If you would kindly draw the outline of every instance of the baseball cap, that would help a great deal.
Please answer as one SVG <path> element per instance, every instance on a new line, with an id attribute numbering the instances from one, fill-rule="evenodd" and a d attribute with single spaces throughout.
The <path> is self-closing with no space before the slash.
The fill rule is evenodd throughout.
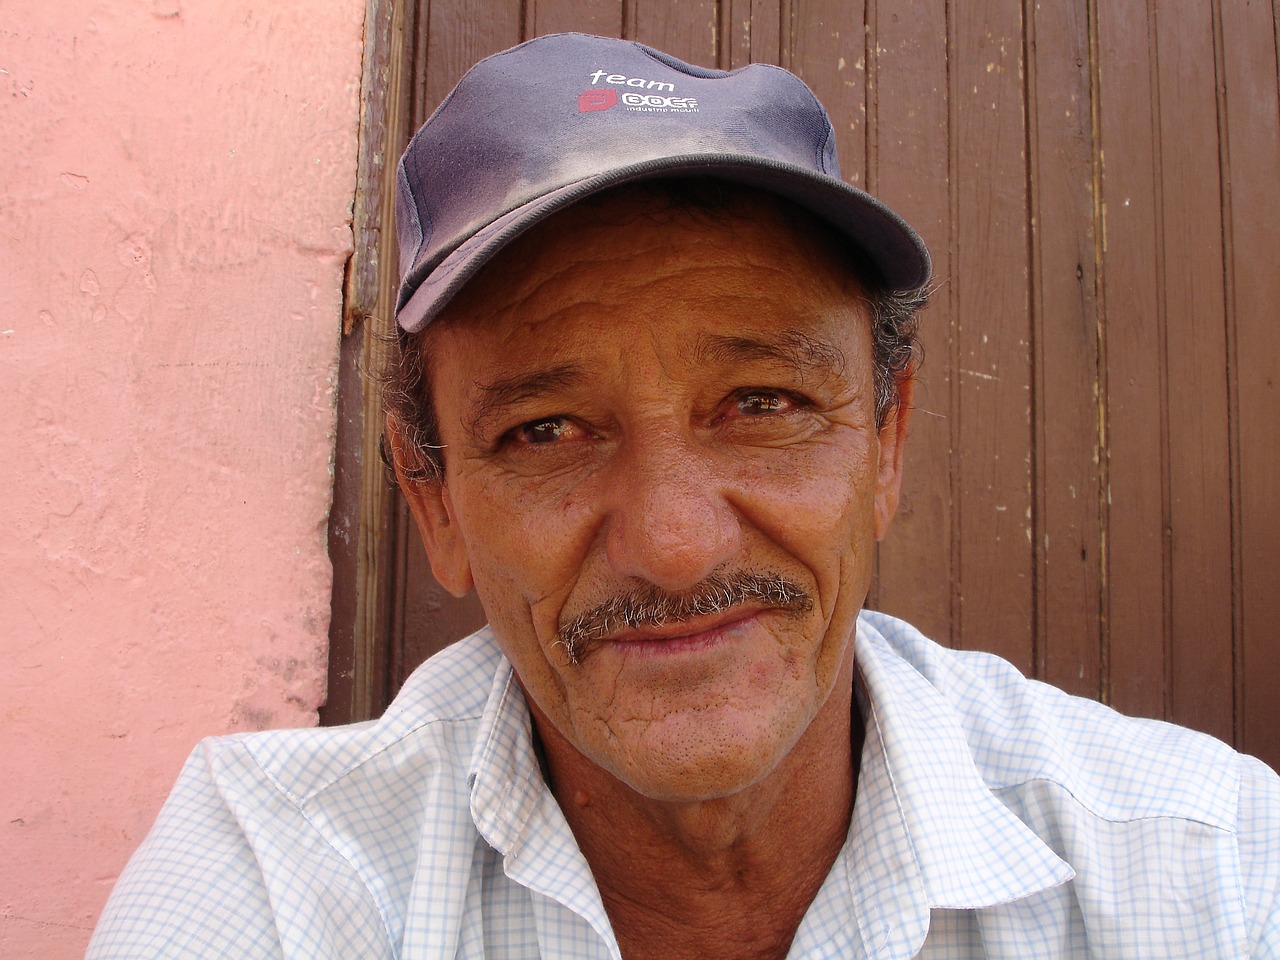
<path id="1" fill-rule="evenodd" d="M 577 34 L 540 36 L 473 65 L 411 141 L 398 166 L 396 207 L 401 279 L 396 321 L 409 334 L 421 330 L 502 247 L 549 215 L 585 197 L 627 182 L 670 177 L 710 177 L 741 183 L 777 194 L 815 213 L 856 246 L 890 290 L 913 291 L 927 283 L 931 264 L 924 242 L 907 223 L 881 202 L 841 180 L 830 118 L 802 80 L 775 65 L 755 64 L 730 72 L 696 66 L 636 42 Z"/>

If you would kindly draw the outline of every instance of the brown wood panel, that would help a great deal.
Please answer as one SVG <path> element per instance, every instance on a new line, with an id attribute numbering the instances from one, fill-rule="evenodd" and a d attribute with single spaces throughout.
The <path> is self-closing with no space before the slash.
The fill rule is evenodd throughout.
<path id="1" fill-rule="evenodd" d="M 1228 328 L 1232 341 L 1230 355 L 1236 381 L 1234 415 L 1238 466 L 1236 483 L 1237 579 L 1237 735 L 1239 746 L 1280 769 L 1280 726 L 1276 691 L 1280 689 L 1280 591 L 1275 586 L 1280 564 L 1280 415 L 1280 340 L 1275 329 L 1280 306 L 1280 277 L 1271 255 L 1277 249 L 1276 224 L 1280 223 L 1280 193 L 1275 188 L 1280 169 L 1280 98 L 1277 91 L 1276 22 L 1269 4 L 1255 2 L 1220 4 L 1226 176 Z"/>
<path id="2" fill-rule="evenodd" d="M 1280 681 L 1280 593 L 1270 587 L 1280 561 L 1280 397 L 1280 347 L 1272 331 L 1280 280 L 1264 254 L 1280 245 L 1280 114 L 1275 4 L 1254 0 L 972 0 L 437 0 L 417 6 L 412 122 L 415 128 L 474 60 L 536 34 L 569 29 L 627 35 L 698 63 L 733 68 L 752 61 L 780 62 L 805 78 L 832 113 L 846 178 L 883 197 L 921 230 L 933 252 L 939 289 L 922 325 L 926 351 L 900 516 L 879 554 L 872 601 L 947 643 L 996 651 L 1043 679 L 1139 713 L 1190 722 L 1280 762 L 1280 708 L 1272 693 Z M 402 640 L 390 669 L 398 675 L 479 620 L 473 598 L 459 605 L 435 588 L 406 517 L 400 516 L 398 611 Z"/>
<path id="3" fill-rule="evenodd" d="M 523 18 L 520 4 L 499 0 L 432 0 L 419 5 L 419 30 L 417 46 L 419 85 L 415 99 L 415 130 L 430 114 L 466 71 L 478 60 L 516 44 L 523 39 Z"/>
<path id="4" fill-rule="evenodd" d="M 837 148 L 844 180 L 865 187 L 866 150 L 866 37 L 862 3 L 836 3 L 829 0 L 791 0 L 789 23 L 783 25 L 784 62 L 789 61 L 791 70 L 807 83 L 831 116 L 836 135 Z"/>
<path id="5" fill-rule="evenodd" d="M 621 36 L 623 28 L 623 0 L 525 0 L 525 38 L 560 32 L 576 32 L 610 36 Z"/>
<path id="6" fill-rule="evenodd" d="M 661 0 L 629 0 L 634 6 L 626 27 L 628 39 L 637 40 L 692 63 L 716 68 L 719 64 L 718 27 L 718 5 L 715 0 L 684 0 L 678 3 Z"/>
<path id="7" fill-rule="evenodd" d="M 939 641 L 950 642 L 953 629 L 953 594 L 956 582 L 953 564 L 952 463 L 953 300 L 949 293 L 951 266 L 947 82 L 948 59 L 945 0 L 878 0 L 869 7 L 874 55 L 867 63 L 874 124 L 870 139 L 867 187 L 906 218 L 922 234 L 932 253 L 937 296 L 923 315 L 921 329 L 924 357 L 916 389 L 911 440 L 907 449 L 902 501 L 890 534 L 878 549 L 877 607 L 911 622 Z"/>
<path id="8" fill-rule="evenodd" d="M 1031 371 L 1029 314 L 1028 237 L 1021 5 L 1011 0 L 985 0 L 952 8 L 951 37 L 952 262 L 954 271 L 949 288 L 956 313 L 957 360 L 955 403 L 958 483 L 955 521 L 958 525 L 961 589 L 957 644 L 995 651 L 1029 673 L 1033 666 L 1034 571 L 1031 538 Z"/>
<path id="9" fill-rule="evenodd" d="M 333 506 L 329 520 L 329 548 L 333 566 L 333 581 L 328 694 L 319 716 L 322 723 L 341 723 L 378 713 L 386 702 L 394 673 L 388 669 L 393 635 L 393 578 L 388 574 L 396 548 L 392 532 L 398 494 L 389 486 L 378 455 L 378 437 L 382 418 L 380 390 L 363 372 L 382 366 L 390 324 L 390 308 L 396 284 L 393 200 L 394 162 L 409 128 L 407 67 L 414 9 L 402 0 L 371 0 L 366 11 L 367 44 L 363 66 L 357 188 L 353 206 L 354 255 L 348 266 L 340 360 L 334 464 Z"/>
<path id="10" fill-rule="evenodd" d="M 1230 500 L 1223 258 L 1214 36 L 1211 6 L 1199 0 L 1165 0 L 1155 21 L 1161 119 L 1161 173 L 1165 200 L 1162 229 L 1167 344 L 1171 551 L 1170 718 L 1232 740 L 1234 679 L 1232 670 Z"/>
<path id="11" fill-rule="evenodd" d="M 1036 374 L 1034 379 L 1036 496 L 1033 534 L 1037 566 L 1036 675 L 1071 692 L 1096 698 L 1101 692 L 1100 586 L 1102 557 L 1100 528 L 1097 286 L 1098 260 L 1093 223 L 1095 156 L 1092 128 L 1092 86 L 1089 25 L 1086 4 L 1028 4 L 1029 163 L 1032 212 L 1032 311 Z"/>
<path id="12" fill-rule="evenodd" d="M 766 63 L 779 64 L 781 60 L 781 22 L 783 6 L 782 0 L 721 0 L 722 20 L 720 28 L 722 35 L 727 38 L 727 44 L 722 43 L 721 68 L 735 69 L 751 63 Z"/>
<path id="13" fill-rule="evenodd" d="M 1103 310 L 1105 376 L 1102 385 L 1105 408 L 1106 456 L 1103 462 L 1107 561 L 1104 597 L 1104 696 L 1121 710 L 1145 716 L 1163 716 L 1169 610 L 1164 542 L 1167 525 L 1167 422 L 1164 415 L 1164 329 L 1159 286 L 1162 187 L 1159 168 L 1158 113 L 1148 15 L 1142 3 L 1098 3 L 1096 7 L 1100 154 L 1102 158 Z"/>

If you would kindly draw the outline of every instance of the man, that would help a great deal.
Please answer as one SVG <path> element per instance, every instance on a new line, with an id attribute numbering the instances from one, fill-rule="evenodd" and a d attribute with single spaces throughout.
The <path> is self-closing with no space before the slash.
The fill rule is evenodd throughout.
<path id="1" fill-rule="evenodd" d="M 491 625 L 423 665 L 380 721 L 345 729 L 278 732 L 206 741 L 195 753 L 153 831 L 116 888 L 89 955 L 305 957 L 1211 957 L 1280 955 L 1280 782 L 1262 765 L 1209 738 L 1153 721 L 1133 721 L 1022 678 L 1003 660 L 942 650 L 899 621 L 863 612 L 874 542 L 886 534 L 897 504 L 915 361 L 913 322 L 930 266 L 920 239 L 884 206 L 839 181 L 827 117 L 798 79 L 769 66 L 727 74 L 691 67 L 639 45 L 579 35 L 540 38 L 476 65 L 409 147 L 400 170 L 402 360 L 391 378 L 388 433 L 396 468 L 439 581 L 456 594 L 477 590 Z"/>

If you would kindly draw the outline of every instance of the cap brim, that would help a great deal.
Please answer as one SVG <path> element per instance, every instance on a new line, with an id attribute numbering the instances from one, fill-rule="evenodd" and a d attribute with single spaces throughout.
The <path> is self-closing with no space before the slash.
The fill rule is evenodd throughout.
<path id="1" fill-rule="evenodd" d="M 508 243 L 547 217 L 584 198 L 625 183 L 679 176 L 704 176 L 750 185 L 786 198 L 823 219 L 847 237 L 879 271 L 887 288 L 903 291 L 916 290 L 928 282 L 931 266 L 928 252 L 919 236 L 893 211 L 863 191 L 835 179 L 781 162 L 744 156 L 694 155 L 651 160 L 597 174 L 552 190 L 513 208 L 463 241 L 436 263 L 418 263 L 412 272 L 426 274 L 396 315 L 403 331 L 414 334 L 430 323 L 465 284 Z"/>

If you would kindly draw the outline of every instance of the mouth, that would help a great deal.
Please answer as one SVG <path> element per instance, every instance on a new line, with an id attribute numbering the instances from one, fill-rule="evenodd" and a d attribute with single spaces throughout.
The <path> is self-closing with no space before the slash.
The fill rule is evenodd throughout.
<path id="1" fill-rule="evenodd" d="M 742 605 L 714 614 L 692 617 L 683 621 L 619 629 L 601 638 L 596 645 L 600 647 L 611 647 L 621 652 L 644 656 L 662 656 L 708 648 L 730 640 L 745 629 L 755 625 L 766 608 L 756 605 Z"/>
<path id="2" fill-rule="evenodd" d="M 810 596 L 796 583 L 780 575 L 743 572 L 709 578 L 684 594 L 669 594 L 652 588 L 614 596 L 562 625 L 556 643 L 564 648 L 569 664 L 577 664 L 592 647 L 623 645 L 625 649 L 636 650 L 650 647 L 670 653 L 678 648 L 707 643 L 723 637 L 767 611 L 774 610 L 796 616 L 808 613 L 814 604 Z"/>
<path id="3" fill-rule="evenodd" d="M 654 625 L 627 627 L 609 633 L 576 650 L 570 650 L 571 662 L 579 664 L 591 654 L 610 649 L 631 657 L 670 657 L 675 654 L 690 653 L 706 650 L 731 641 L 759 623 L 760 617 L 769 609 L 755 604 L 743 604 L 718 613 Z"/>
<path id="4" fill-rule="evenodd" d="M 658 624 L 647 624 L 621 628 L 599 638 L 603 643 L 637 643 L 650 642 L 659 643 L 685 639 L 721 631 L 756 617 L 764 608 L 759 605 L 742 604 L 713 614 L 693 616 L 686 619 Z"/>

